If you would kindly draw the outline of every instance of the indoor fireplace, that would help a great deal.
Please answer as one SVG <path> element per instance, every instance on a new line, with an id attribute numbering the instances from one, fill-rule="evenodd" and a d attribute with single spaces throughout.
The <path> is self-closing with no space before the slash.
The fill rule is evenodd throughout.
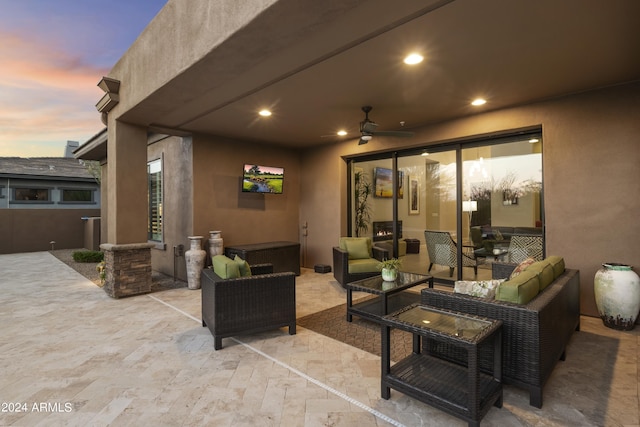
<path id="1" fill-rule="evenodd" d="M 374 221 L 372 225 L 373 225 L 373 241 L 377 241 L 392 240 L 394 236 L 393 235 L 393 221 Z M 398 221 L 398 239 L 402 238 L 402 221 Z"/>

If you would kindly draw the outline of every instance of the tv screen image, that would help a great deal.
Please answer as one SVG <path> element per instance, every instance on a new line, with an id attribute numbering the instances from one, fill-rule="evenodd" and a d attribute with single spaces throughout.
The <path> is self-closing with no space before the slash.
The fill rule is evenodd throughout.
<path id="1" fill-rule="evenodd" d="M 259 193 L 282 194 L 283 190 L 284 172 L 284 168 L 280 167 L 265 166 L 252 164 L 245 164 L 244 166 L 242 192 Z"/>

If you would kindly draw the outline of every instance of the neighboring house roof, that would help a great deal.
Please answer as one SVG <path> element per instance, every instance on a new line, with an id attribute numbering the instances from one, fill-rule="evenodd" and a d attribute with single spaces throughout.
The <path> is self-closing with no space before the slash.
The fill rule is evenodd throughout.
<path id="1" fill-rule="evenodd" d="M 29 158 L 11 157 L 0 157 L 0 177 L 19 178 L 31 179 L 38 178 L 73 180 L 95 180 L 83 162 L 74 158 L 48 157 Z"/>

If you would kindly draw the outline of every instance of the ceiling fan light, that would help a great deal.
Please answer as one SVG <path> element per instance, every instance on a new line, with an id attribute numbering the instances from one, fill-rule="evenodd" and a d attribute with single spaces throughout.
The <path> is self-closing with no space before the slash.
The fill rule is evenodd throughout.
<path id="1" fill-rule="evenodd" d="M 372 135 L 366 135 L 366 134 L 361 136 L 361 139 L 365 141 L 370 141 L 372 139 Z"/>

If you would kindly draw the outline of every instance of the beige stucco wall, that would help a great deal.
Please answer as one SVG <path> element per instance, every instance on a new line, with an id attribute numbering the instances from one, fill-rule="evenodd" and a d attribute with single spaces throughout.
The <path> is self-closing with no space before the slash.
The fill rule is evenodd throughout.
<path id="1" fill-rule="evenodd" d="M 163 242 L 151 250 L 152 263 L 153 269 L 186 281 L 186 264 L 183 256 L 174 256 L 174 248 L 182 244 L 185 251 L 189 248 L 188 236 L 192 234 L 192 217 L 189 213 L 191 209 L 193 195 L 192 174 L 192 145 L 190 137 L 181 137 L 171 136 L 152 142 L 148 147 L 148 161 L 162 159 L 163 172 Z"/>
<path id="2" fill-rule="evenodd" d="M 593 276 L 603 261 L 629 263 L 640 269 L 640 223 L 637 219 L 640 205 L 640 82 L 505 110 L 490 112 L 419 129 L 415 137 L 408 140 L 376 138 L 363 147 L 353 141 L 307 150 L 301 158 L 301 189 L 300 220 L 309 222 L 309 235 L 306 240 L 306 267 L 319 263 L 331 264 L 331 248 L 346 231 L 346 164 L 341 157 L 368 151 L 388 150 L 397 147 L 427 145 L 474 136 L 541 125 L 543 132 L 543 167 L 547 254 L 558 254 L 564 256 L 568 267 L 580 269 L 581 275 L 581 304 L 583 313 L 597 315 L 593 295 Z"/>
<path id="3" fill-rule="evenodd" d="M 126 112 L 141 101 L 150 96 L 169 81 L 179 76 L 219 46 L 233 34 L 273 4 L 276 0 L 253 0 L 249 2 L 240 2 L 232 0 L 197 0 L 183 1 L 169 0 L 158 14 L 110 71 L 108 76 L 120 81 L 120 103 L 110 114 L 118 115 L 122 112 Z M 204 92 L 218 84 L 217 79 L 210 79 L 211 72 L 204 72 L 198 82 L 190 81 L 182 88 L 183 92 L 188 91 L 199 91 Z M 171 106 L 157 102 L 153 107 L 159 112 Z M 175 98 L 181 96 L 179 88 Z"/>
<path id="4" fill-rule="evenodd" d="M 217 137 L 194 135 L 193 141 L 193 232 L 197 235 L 207 236 L 210 230 L 221 230 L 225 245 L 256 243 L 274 241 L 300 241 L 299 210 L 300 202 L 300 160 L 298 151 Z M 244 162 L 267 166 L 284 167 L 285 171 L 283 194 L 257 194 L 241 192 L 241 182 Z"/>

